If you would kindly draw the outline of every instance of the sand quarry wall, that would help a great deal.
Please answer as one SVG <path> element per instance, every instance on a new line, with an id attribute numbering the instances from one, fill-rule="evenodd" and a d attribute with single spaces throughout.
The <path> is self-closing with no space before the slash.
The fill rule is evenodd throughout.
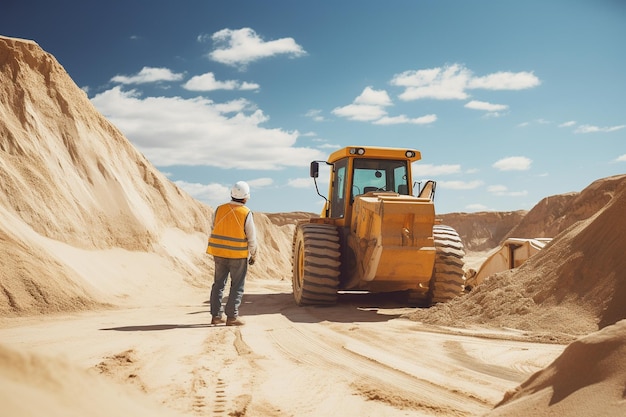
<path id="1" fill-rule="evenodd" d="M 546 226 L 555 233 L 554 240 L 538 254 L 516 269 L 492 275 L 466 296 L 428 310 L 414 312 L 410 318 L 430 323 L 451 326 L 464 326 L 483 325 L 521 329 L 533 333 L 543 341 L 567 342 L 574 338 L 613 324 L 626 317 L 626 221 L 622 218 L 626 212 L 626 174 L 596 181 L 580 193 L 542 200 L 509 234 L 518 237 L 535 237 L 539 232 L 539 219 L 544 216 L 554 222 Z M 553 210 L 548 209 L 552 201 L 558 202 Z"/>
<path id="2" fill-rule="evenodd" d="M 113 125 L 100 114 L 53 56 L 45 52 L 34 42 L 0 36 L 0 243 L 3 261 L 0 265 L 0 315 L 24 315 L 84 309 L 148 296 L 147 292 L 163 293 L 190 285 L 203 292 L 212 279 L 213 261 L 204 252 L 214 209 L 193 199 L 152 166 Z M 260 262 L 250 273 L 251 277 L 283 278 L 290 270 L 290 261 L 280 254 L 289 253 L 294 220 L 310 214 L 299 213 L 267 215 L 255 212 L 261 243 Z M 166 280 L 166 288 L 155 288 L 149 283 L 158 277 Z M 151 265 L 150 268 L 128 266 L 133 265 Z"/>

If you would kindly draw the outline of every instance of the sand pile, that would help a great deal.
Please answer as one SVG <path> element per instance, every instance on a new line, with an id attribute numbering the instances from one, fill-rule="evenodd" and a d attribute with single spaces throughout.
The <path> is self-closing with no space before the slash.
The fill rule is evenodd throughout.
<path id="1" fill-rule="evenodd" d="M 4 260 L 0 265 L 0 316 L 26 315 L 86 309 L 104 305 L 132 302 L 166 302 L 169 294 L 181 291 L 206 291 L 212 278 L 212 260 L 204 252 L 213 209 L 196 201 L 177 187 L 147 161 L 114 126 L 99 113 L 54 57 L 43 51 L 35 42 L 0 37 L 0 214 L 0 251 Z M 288 257 L 274 255 L 289 253 L 293 223 L 274 215 L 275 223 L 262 213 L 256 213 L 262 247 L 258 265 L 251 270 L 250 277 L 289 277 L 290 265 Z M 164 280 L 153 286 L 157 277 Z M 284 217 L 292 220 L 298 213 Z"/>
<path id="2" fill-rule="evenodd" d="M 3 220 L 0 225 L 0 248 L 6 261 L 0 265 L 2 291 L 0 295 L 0 313 L 4 315 L 73 310 L 116 301 L 116 294 L 126 297 L 131 288 L 122 285 L 117 291 L 115 281 L 144 280 L 156 270 L 143 271 L 139 268 L 127 268 L 122 264 L 137 254 L 152 258 L 157 266 L 174 269 L 173 279 L 189 279 L 200 270 L 208 270 L 206 261 L 192 254 L 209 228 L 211 210 L 178 189 L 148 162 L 113 125 L 97 112 L 83 91 L 78 88 L 58 62 L 33 42 L 0 37 L 0 189 L 0 210 Z M 183 246 L 170 252 L 167 240 L 180 240 Z M 107 271 L 94 276 L 90 273 L 99 269 Z M 116 255 L 126 259 L 116 262 Z M 68 254 L 79 255 L 76 260 Z"/>
<path id="3" fill-rule="evenodd" d="M 533 416 L 537 417 L 556 416 L 580 416 L 619 417 L 624 415 L 626 404 L 624 388 L 626 378 L 626 321 L 622 320 L 616 324 L 571 343 L 565 350 L 550 366 L 536 373 L 516 389 L 505 394 L 504 398 L 488 416 L 493 417 L 502 417 Z"/>
<path id="4" fill-rule="evenodd" d="M 626 296 L 626 242 L 623 238 L 626 234 L 626 222 L 622 221 L 626 209 L 626 175 L 597 181 L 590 185 L 592 193 L 586 190 L 579 194 L 595 196 L 594 190 L 609 188 L 614 191 L 601 194 L 610 196 L 604 206 L 588 219 L 575 223 L 555 237 L 550 245 L 517 269 L 496 274 L 486 280 L 469 294 L 450 303 L 415 312 L 410 318 L 430 323 L 454 326 L 480 325 L 515 328 L 526 331 L 543 340 L 567 342 L 626 318 L 626 306 L 623 302 Z M 579 203 L 586 207 L 584 200 L 578 199 Z"/>

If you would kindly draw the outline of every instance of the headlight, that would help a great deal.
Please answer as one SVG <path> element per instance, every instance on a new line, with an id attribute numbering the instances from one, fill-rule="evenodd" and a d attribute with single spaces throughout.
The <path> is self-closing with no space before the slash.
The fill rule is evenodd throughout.
<path id="1" fill-rule="evenodd" d="M 408 158 L 412 158 L 416 156 L 414 155 L 416 155 L 414 151 L 408 150 L 405 152 L 405 156 Z"/>
<path id="2" fill-rule="evenodd" d="M 365 149 L 363 148 L 351 148 L 350 150 L 350 154 L 355 155 L 364 155 L 365 153 Z"/>

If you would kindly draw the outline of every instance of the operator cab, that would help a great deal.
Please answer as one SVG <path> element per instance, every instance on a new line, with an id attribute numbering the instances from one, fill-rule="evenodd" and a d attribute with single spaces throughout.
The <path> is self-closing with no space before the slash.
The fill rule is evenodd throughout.
<path id="1" fill-rule="evenodd" d="M 391 192 L 403 195 L 411 195 L 411 163 L 421 159 L 420 152 L 413 150 L 369 147 L 347 147 L 332 153 L 326 163 L 331 166 L 329 196 L 322 217 L 349 220 L 352 205 L 356 196 L 362 195 L 372 192 Z M 314 160 L 311 164 L 311 177 L 317 178 L 319 174 L 319 162 Z"/>

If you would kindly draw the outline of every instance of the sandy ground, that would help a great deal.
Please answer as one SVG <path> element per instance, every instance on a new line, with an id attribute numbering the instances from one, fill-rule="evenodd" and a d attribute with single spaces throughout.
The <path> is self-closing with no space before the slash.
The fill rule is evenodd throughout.
<path id="1" fill-rule="evenodd" d="M 525 342 L 522 332 L 500 329 L 448 333 L 445 328 L 420 324 L 401 317 L 412 310 L 402 307 L 391 298 L 362 294 L 343 295 L 338 306 L 323 308 L 299 308 L 293 303 L 289 283 L 285 281 L 250 281 L 242 308 L 247 324 L 241 327 L 211 326 L 206 293 L 168 306 L 97 311 L 71 315 L 16 319 L 4 322 L 0 332 L 1 343 L 7 348 L 45 358 L 51 372 L 44 376 L 25 376 L 30 390 L 43 390 L 45 385 L 56 385 L 53 409 L 58 409 L 58 415 L 74 415 L 77 400 L 72 395 L 78 388 L 56 371 L 69 364 L 76 368 L 73 372 L 99 374 L 114 385 L 124 387 L 123 396 L 133 396 L 133 405 L 146 403 L 145 409 L 154 413 L 150 403 L 162 405 L 158 413 L 172 412 L 188 416 L 318 416 L 335 414 L 345 416 L 478 416 L 487 412 L 502 399 L 504 392 L 517 386 L 532 374 L 548 365 L 564 350 L 564 345 Z M 11 396 L 2 399 L 3 407 L 11 415 L 24 416 L 29 403 Z M 106 404 L 106 390 L 84 388 L 83 395 Z M 109 405 L 109 411 L 127 411 L 119 404 Z M 41 380 L 41 386 L 33 385 L 34 380 Z M 77 381 L 88 381 L 81 375 Z"/>

